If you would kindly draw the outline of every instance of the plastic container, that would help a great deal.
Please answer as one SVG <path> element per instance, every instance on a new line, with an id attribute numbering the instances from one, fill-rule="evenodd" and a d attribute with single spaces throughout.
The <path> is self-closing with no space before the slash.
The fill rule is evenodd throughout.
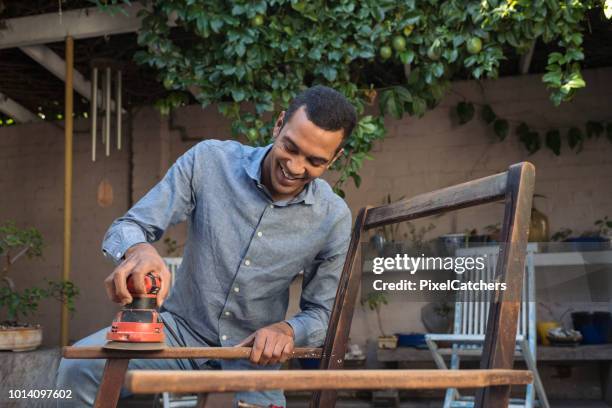
<path id="1" fill-rule="evenodd" d="M 583 337 L 582 344 L 603 344 L 607 343 L 612 324 L 611 314 L 608 312 L 575 312 L 571 314 L 574 329 L 580 331 Z"/>

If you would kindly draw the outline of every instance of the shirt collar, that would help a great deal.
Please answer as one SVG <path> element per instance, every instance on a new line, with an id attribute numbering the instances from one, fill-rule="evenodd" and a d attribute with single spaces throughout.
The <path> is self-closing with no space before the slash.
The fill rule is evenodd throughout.
<path id="1" fill-rule="evenodd" d="M 243 166 L 248 176 L 258 184 L 261 184 L 261 167 L 264 159 L 268 153 L 272 149 L 273 143 L 267 146 L 255 148 L 253 152 L 245 158 L 245 161 Z M 304 189 L 295 197 L 285 202 L 287 204 L 299 203 L 303 201 L 306 204 L 310 205 L 314 204 L 314 194 L 315 186 L 313 180 L 305 185 Z"/>

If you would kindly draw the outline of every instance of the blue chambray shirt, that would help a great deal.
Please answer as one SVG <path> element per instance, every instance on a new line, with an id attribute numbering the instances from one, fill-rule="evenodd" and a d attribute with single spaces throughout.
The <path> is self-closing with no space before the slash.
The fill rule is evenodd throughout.
<path id="1" fill-rule="evenodd" d="M 302 270 L 304 274 L 299 313 L 287 320 L 294 330 L 296 346 L 320 346 L 324 340 L 339 278 L 349 244 L 351 225 L 351 214 L 345 202 L 333 192 L 328 183 L 321 179 L 312 180 L 300 194 L 288 201 L 274 202 L 261 181 L 261 163 L 272 146 L 254 148 L 232 141 L 207 140 L 197 144 L 178 159 L 160 182 L 123 216 L 114 221 L 105 236 L 102 248 L 106 255 L 119 262 L 128 248 L 136 243 L 159 241 L 168 226 L 187 220 L 188 232 L 182 263 L 176 274 L 175 283 L 161 309 L 170 312 L 189 330 L 191 335 L 206 344 L 228 346 L 236 344 L 258 329 L 285 319 L 289 298 L 290 283 Z"/>

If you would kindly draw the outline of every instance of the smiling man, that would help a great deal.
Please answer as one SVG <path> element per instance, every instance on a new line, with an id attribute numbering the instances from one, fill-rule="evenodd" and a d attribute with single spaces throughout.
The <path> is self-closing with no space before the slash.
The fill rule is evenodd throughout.
<path id="1" fill-rule="evenodd" d="M 217 362 L 202 360 L 131 360 L 129 369 L 205 369 L 220 365 L 222 369 L 277 369 L 290 355 L 295 346 L 320 346 L 324 340 L 341 270 L 350 240 L 351 215 L 347 206 L 320 177 L 342 153 L 343 141 L 350 136 L 356 122 L 356 114 L 352 105 L 339 93 L 327 87 L 316 86 L 301 93 L 278 118 L 273 131 L 274 143 L 266 147 L 254 148 L 231 141 L 206 140 L 196 145 L 179 158 L 162 180 L 122 217 L 115 221 L 105 236 L 102 251 L 119 265 L 105 281 L 109 299 L 122 304 L 132 300 L 124 282 L 132 274 L 141 291 L 144 274 L 152 271 L 160 275 L 163 283 L 157 298 L 166 327 L 166 341 L 171 346 L 252 346 L 251 359 Z M 72 389 L 74 398 L 70 403 L 61 402 L 59 406 L 92 406 L 104 364 L 104 360 L 62 360 L 58 373 L 57 389 Z M 188 221 L 188 234 L 182 264 L 176 274 L 175 283 L 168 297 L 170 275 L 161 257 L 151 243 L 160 239 L 167 227 L 184 220 Z M 262 406 L 286 406 L 282 391 L 238 393 L 235 399 Z M 302 271 L 303 283 L 299 313 L 286 320 L 290 283 Z M 77 345 L 103 345 L 107 328 L 77 342 Z"/>

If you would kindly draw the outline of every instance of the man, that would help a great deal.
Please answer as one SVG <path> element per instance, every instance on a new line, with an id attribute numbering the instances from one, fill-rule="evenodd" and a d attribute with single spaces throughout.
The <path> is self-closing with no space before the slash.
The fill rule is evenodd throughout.
<path id="1" fill-rule="evenodd" d="M 222 369 L 277 369 L 290 355 L 295 346 L 320 346 L 324 339 L 341 269 L 347 252 L 351 226 L 351 215 L 347 206 L 320 177 L 343 152 L 342 144 L 350 135 L 356 123 L 356 114 L 352 105 L 339 93 L 327 87 L 316 86 L 301 93 L 278 118 L 273 131 L 274 144 L 260 148 L 244 146 L 234 141 L 204 140 L 181 156 L 161 181 L 122 217 L 114 222 L 105 236 L 102 250 L 119 265 L 105 281 L 108 295 L 114 302 L 129 303 L 131 298 L 126 286 L 127 277 L 132 274 L 137 290 L 144 291 L 143 276 L 150 271 L 160 275 L 163 283 L 158 297 L 162 318 L 173 330 L 165 330 L 169 346 L 252 346 L 250 360 L 220 361 Z M 60 406 L 92 406 L 102 373 L 104 360 L 62 360 L 58 372 L 57 389 L 72 389 L 74 399 L 70 402 L 60 400 Z M 176 274 L 174 286 L 168 298 L 170 275 L 161 257 L 150 243 L 159 240 L 167 227 L 184 220 L 188 221 L 188 234 L 182 264 Z M 205 369 L 218 363 L 204 360 L 131 360 L 130 369 Z M 286 406 L 282 391 L 237 393 L 237 399 L 251 404 Z M 301 312 L 286 321 L 290 282 L 303 270 Z M 77 345 L 102 345 L 107 328 L 79 341 Z"/>

